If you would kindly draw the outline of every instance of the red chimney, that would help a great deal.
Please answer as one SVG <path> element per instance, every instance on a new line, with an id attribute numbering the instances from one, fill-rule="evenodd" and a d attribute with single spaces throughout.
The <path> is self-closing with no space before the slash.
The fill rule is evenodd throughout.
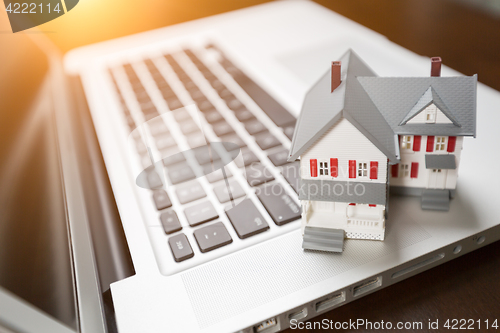
<path id="1" fill-rule="evenodd" d="M 340 85 L 341 81 L 341 62 L 339 61 L 333 61 L 331 65 L 331 92 L 332 92 Z"/>
<path id="2" fill-rule="evenodd" d="M 434 77 L 439 77 L 441 73 L 441 62 L 442 62 L 440 57 L 432 57 L 431 60 L 431 76 Z"/>

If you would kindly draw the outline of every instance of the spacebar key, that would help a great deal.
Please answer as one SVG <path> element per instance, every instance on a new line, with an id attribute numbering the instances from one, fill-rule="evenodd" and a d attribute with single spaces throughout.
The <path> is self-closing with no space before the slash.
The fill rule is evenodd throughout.
<path id="1" fill-rule="evenodd" d="M 226 213 L 239 238 L 243 239 L 264 231 L 270 228 L 269 226 L 262 216 L 253 203 L 250 199 L 245 199 L 238 204 L 234 207 L 226 211 Z"/>

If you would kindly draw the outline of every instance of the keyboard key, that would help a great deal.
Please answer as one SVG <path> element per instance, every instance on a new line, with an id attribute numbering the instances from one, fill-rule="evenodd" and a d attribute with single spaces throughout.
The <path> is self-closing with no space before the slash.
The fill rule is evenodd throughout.
<path id="1" fill-rule="evenodd" d="M 144 169 L 149 168 L 152 164 L 150 156 L 146 153 L 147 154 L 140 155 L 141 163 Z"/>
<path id="2" fill-rule="evenodd" d="M 181 234 L 170 237 L 168 241 L 170 247 L 175 261 L 178 262 L 188 259 L 194 256 L 194 253 L 185 234 L 181 233 Z"/>
<path id="3" fill-rule="evenodd" d="M 195 148 L 193 151 L 197 160 L 200 165 L 202 165 L 220 160 L 220 157 L 217 152 L 214 148 L 212 144 L 211 145 L 207 145 Z"/>
<path id="4" fill-rule="evenodd" d="M 191 119 L 187 119 L 189 120 L 184 120 L 183 122 L 179 123 L 180 128 L 184 135 L 186 135 L 199 131 L 198 127 L 195 122 Z"/>
<path id="5" fill-rule="evenodd" d="M 169 134 L 165 134 L 160 136 L 155 137 L 156 145 L 157 149 L 159 150 L 163 150 L 169 148 L 170 148 L 176 145 L 176 143 L 172 136 Z"/>
<path id="6" fill-rule="evenodd" d="M 242 107 L 243 107 L 243 105 L 238 99 L 234 98 L 235 99 L 231 99 L 225 100 L 225 101 L 229 109 L 230 108 L 232 110 L 236 110 Z"/>
<path id="7" fill-rule="evenodd" d="M 184 106 L 176 97 L 175 99 L 171 99 L 167 100 L 167 103 L 170 110 L 175 110 L 183 107 Z"/>
<path id="8" fill-rule="evenodd" d="M 224 175 L 221 168 L 214 171 L 206 174 L 206 176 L 207 180 L 211 183 L 221 180 L 224 178 Z M 226 178 L 228 178 L 232 176 L 231 172 L 226 168 L 224 168 Z"/>
<path id="9" fill-rule="evenodd" d="M 198 229 L 194 233 L 194 235 L 199 247 L 201 252 L 204 253 L 218 248 L 226 245 L 232 243 L 232 239 L 229 234 L 226 228 L 222 222 L 218 222 L 211 225 Z"/>
<path id="10" fill-rule="evenodd" d="M 215 109 L 213 110 L 209 110 L 205 112 L 204 113 L 206 119 L 209 124 L 213 124 L 220 121 L 224 119 L 222 115 L 217 111 Z"/>
<path id="11" fill-rule="evenodd" d="M 246 171 L 246 175 L 248 183 L 252 186 L 257 186 L 269 181 L 274 180 L 274 178 L 270 171 L 265 166 L 260 163 L 254 163 L 245 169 Z"/>
<path id="12" fill-rule="evenodd" d="M 250 199 L 245 199 L 235 206 L 226 211 L 228 217 L 239 238 L 243 239 L 254 235 L 269 229 L 269 226 L 262 216 L 253 203 Z"/>
<path id="13" fill-rule="evenodd" d="M 234 113 L 237 119 L 241 122 L 245 122 L 255 118 L 255 116 L 250 111 L 245 108 L 244 108 L 242 109 L 241 109 L 234 111 Z"/>
<path id="14" fill-rule="evenodd" d="M 156 171 L 155 172 L 154 168 L 152 168 L 148 171 L 146 171 L 147 176 L 147 180 L 150 189 L 160 189 L 163 185 L 163 184 L 160 177 Z"/>
<path id="15" fill-rule="evenodd" d="M 207 141 L 203 134 L 199 132 L 195 132 L 187 137 L 187 141 L 189 146 L 192 148 L 194 148 L 202 146 L 207 144 Z"/>
<path id="16" fill-rule="evenodd" d="M 238 157 L 235 160 L 236 165 L 240 168 L 245 167 L 255 162 L 258 162 L 259 160 L 255 154 L 250 150 L 247 148 L 242 148 L 241 151 L 242 158 Z"/>
<path id="17" fill-rule="evenodd" d="M 288 150 L 284 149 L 269 155 L 268 156 L 272 163 L 276 166 L 281 166 L 287 163 L 288 163 L 287 160 L 289 152 Z"/>
<path id="18" fill-rule="evenodd" d="M 178 186 L 176 189 L 176 194 L 179 201 L 182 204 L 188 203 L 206 196 L 206 194 L 199 182 L 195 180 L 188 182 Z"/>
<path id="19" fill-rule="evenodd" d="M 205 98 L 204 94 L 197 88 L 195 89 L 191 89 L 189 92 L 193 100 L 199 100 Z"/>
<path id="20" fill-rule="evenodd" d="M 140 140 L 136 140 L 136 148 L 138 153 L 141 154 L 145 153 L 147 151 L 147 147 L 146 146 L 142 140 L 141 138 Z"/>
<path id="21" fill-rule="evenodd" d="M 170 210 L 163 212 L 160 216 L 160 220 L 162 224 L 164 230 L 166 234 L 170 234 L 178 231 L 182 229 L 182 227 L 180 223 L 176 213 L 172 210 Z"/>
<path id="22" fill-rule="evenodd" d="M 300 186 L 300 162 L 294 162 L 291 164 L 287 165 L 283 168 L 282 173 L 284 177 L 294 190 L 297 194 Z"/>
<path id="23" fill-rule="evenodd" d="M 142 102 L 140 102 L 140 106 L 142 111 L 147 113 L 147 110 L 154 108 L 155 108 L 154 103 L 148 98 L 148 99 Z"/>
<path id="24" fill-rule="evenodd" d="M 213 124 L 212 125 L 213 130 L 218 137 L 220 137 L 228 134 L 234 132 L 233 128 L 225 121 L 221 121 Z"/>
<path id="25" fill-rule="evenodd" d="M 220 91 L 218 91 L 219 96 L 223 99 L 227 98 L 228 97 L 234 98 L 234 95 L 227 89 L 223 89 Z"/>
<path id="26" fill-rule="evenodd" d="M 219 91 L 223 89 L 225 89 L 225 85 L 220 81 L 217 79 L 213 79 L 215 80 L 211 80 L 210 83 L 215 90 Z"/>
<path id="27" fill-rule="evenodd" d="M 258 197 L 277 226 L 280 226 L 286 223 L 299 219 L 301 215 L 301 208 L 293 201 L 291 197 L 286 194 L 284 188 L 279 184 L 274 184 L 272 185 L 268 185 L 262 189 L 258 195 Z"/>
<path id="28" fill-rule="evenodd" d="M 187 81 L 189 82 L 184 83 L 184 87 L 190 92 L 192 91 L 199 90 L 198 86 L 192 81 Z"/>
<path id="29" fill-rule="evenodd" d="M 215 109 L 215 107 L 202 95 L 204 98 L 204 100 L 198 101 L 197 100 L 197 105 L 200 111 L 204 112 L 207 111 Z"/>
<path id="30" fill-rule="evenodd" d="M 225 182 L 215 187 L 214 188 L 214 192 L 218 199 L 221 203 L 224 203 L 228 201 L 232 198 L 233 200 L 241 197 L 245 195 L 245 193 L 244 189 L 240 186 L 238 182 L 234 180 L 230 180 L 229 183 L 229 189 L 228 187 L 225 183 Z"/>
<path id="31" fill-rule="evenodd" d="M 191 118 L 188 111 L 185 109 L 179 109 L 181 110 L 177 110 L 173 111 L 173 113 L 174 117 L 177 122 L 181 122 L 187 119 L 189 119 Z"/>
<path id="32" fill-rule="evenodd" d="M 281 145 L 281 143 L 275 136 L 268 132 L 266 132 L 260 134 L 256 136 L 256 142 L 262 150 L 265 150 Z"/>
<path id="33" fill-rule="evenodd" d="M 218 218 L 218 214 L 210 201 L 204 201 L 204 202 L 194 205 L 185 209 L 184 212 L 188 221 L 191 226 L 195 226 Z"/>
<path id="34" fill-rule="evenodd" d="M 254 135 L 262 132 L 268 129 L 260 122 L 256 119 L 254 120 L 249 121 L 243 124 L 250 135 Z"/>
<path id="35" fill-rule="evenodd" d="M 148 124 L 149 130 L 152 136 L 162 135 L 168 133 L 168 130 L 166 126 L 163 122 L 164 121 L 160 119 L 157 121 L 150 121 Z"/>
<path id="36" fill-rule="evenodd" d="M 172 204 L 168 195 L 164 190 L 157 190 L 153 192 L 153 199 L 158 210 L 161 210 L 172 206 Z"/>
<path id="37" fill-rule="evenodd" d="M 178 148 L 176 147 L 173 149 L 169 149 L 161 152 L 162 156 L 166 156 L 162 159 L 164 166 L 169 166 L 185 161 L 185 158 L 182 152 L 179 152 Z"/>
<path id="38" fill-rule="evenodd" d="M 236 145 L 241 148 L 245 147 L 246 145 L 246 144 L 236 133 L 233 133 L 220 137 L 221 142 L 226 143 L 226 142 L 235 144 Z"/>
<path id="39" fill-rule="evenodd" d="M 225 164 L 223 161 L 219 160 L 209 163 L 208 163 L 202 166 L 203 170 L 203 173 L 206 175 L 210 174 L 217 170 L 220 170 L 223 166 L 224 168 Z"/>
<path id="40" fill-rule="evenodd" d="M 186 163 L 177 163 L 174 168 L 169 168 L 168 171 L 168 175 L 173 185 L 181 183 L 195 178 L 195 175 L 193 171 L 190 166 Z"/>

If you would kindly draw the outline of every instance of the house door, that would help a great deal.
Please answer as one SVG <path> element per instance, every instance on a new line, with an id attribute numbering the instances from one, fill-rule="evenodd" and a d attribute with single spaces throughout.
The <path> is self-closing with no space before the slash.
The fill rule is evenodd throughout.
<path id="1" fill-rule="evenodd" d="M 443 169 L 431 169 L 429 174 L 429 182 L 428 186 L 429 188 L 440 189 L 444 189 L 445 187 L 446 180 L 447 174 L 447 170 Z"/>

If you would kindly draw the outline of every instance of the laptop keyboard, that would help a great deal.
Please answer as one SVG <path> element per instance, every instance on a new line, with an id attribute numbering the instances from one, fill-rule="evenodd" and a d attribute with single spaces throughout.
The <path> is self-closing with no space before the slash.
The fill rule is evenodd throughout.
<path id="1" fill-rule="evenodd" d="M 136 180 L 137 185 L 149 189 L 151 198 L 163 236 L 153 237 L 153 245 L 162 266 L 183 265 L 181 270 L 207 261 L 253 244 L 247 240 L 261 236 L 262 241 L 291 230 L 282 227 L 300 219 L 300 208 L 296 193 L 298 186 L 298 162 L 290 163 L 286 161 L 296 119 L 266 92 L 239 69 L 213 44 L 198 49 L 188 49 L 124 64 L 109 71 L 118 96 L 124 121 L 130 132 L 137 160 L 143 170 Z M 164 253 L 166 243 L 170 249 L 169 254 Z M 228 250 L 215 254 L 223 248 Z"/>

